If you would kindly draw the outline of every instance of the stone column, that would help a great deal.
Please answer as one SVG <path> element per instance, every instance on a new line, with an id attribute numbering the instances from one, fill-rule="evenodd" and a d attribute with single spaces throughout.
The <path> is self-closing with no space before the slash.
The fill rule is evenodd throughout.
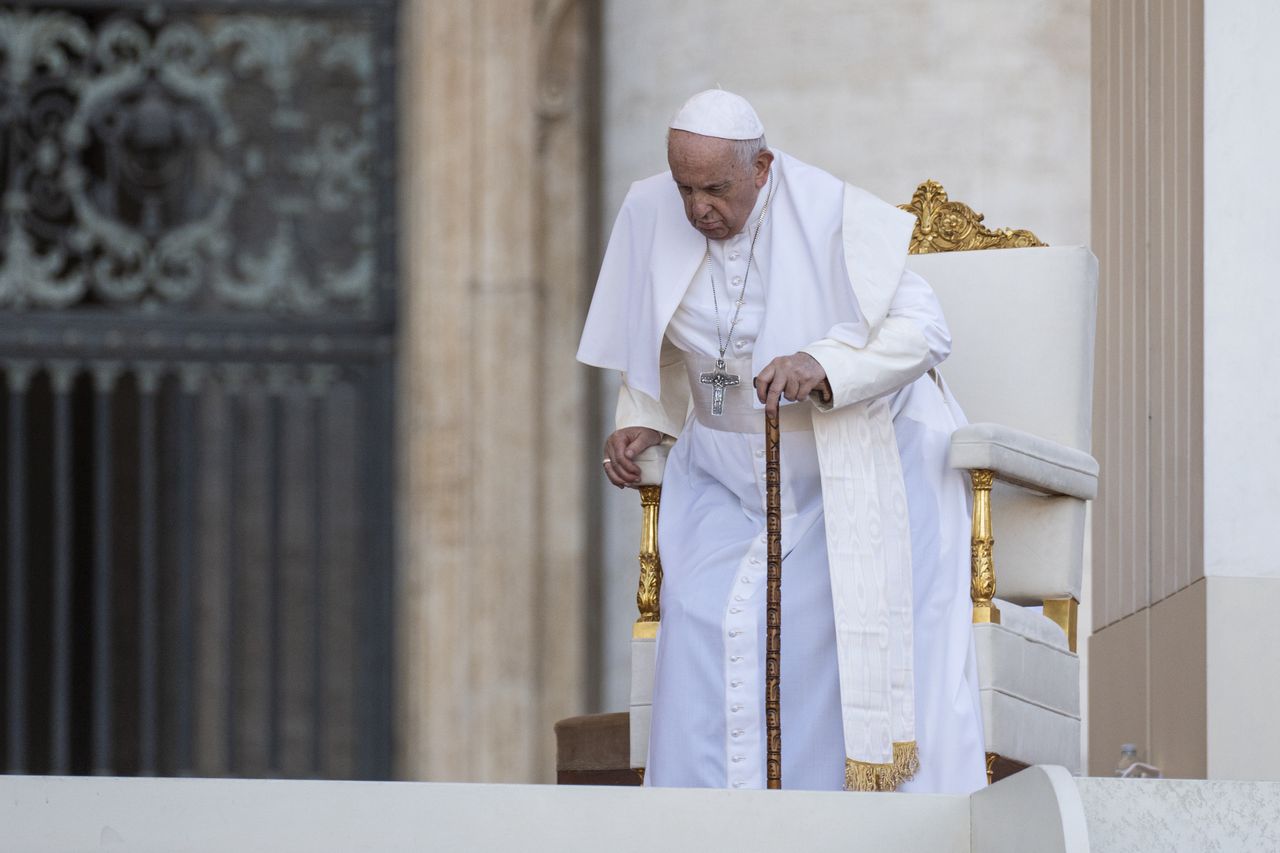
<path id="1" fill-rule="evenodd" d="M 404 3 L 401 40 L 402 288 L 399 378 L 399 543 L 397 775 L 418 780 L 531 781 L 552 779 L 554 719 L 584 710 L 586 595 L 584 577 L 585 460 L 582 453 L 584 374 L 571 360 L 583 311 L 586 198 L 583 170 L 590 124 L 580 83 L 587 54 L 586 17 L 576 3 L 522 0 L 414 0 Z"/>
<path id="2" fill-rule="evenodd" d="M 1200 82 L 1203 8 L 1198 0 L 1112 3 L 1095 0 L 1093 7 L 1093 247 L 1100 263 L 1094 422 L 1095 454 L 1100 463 L 1100 490 L 1093 509 L 1093 636 L 1088 643 L 1091 665 L 1089 699 L 1089 771 L 1096 774 L 1113 770 L 1123 742 L 1135 742 L 1144 761 L 1156 760 L 1181 775 L 1203 775 L 1203 754 L 1193 758 L 1194 731 L 1203 732 L 1203 695 L 1179 713 L 1191 731 L 1170 732 L 1161 742 L 1182 741 L 1185 754 L 1177 758 L 1151 741 L 1151 688 L 1165 696 L 1169 673 L 1146 656 L 1151 630 L 1164 634 L 1185 620 L 1168 605 L 1203 576 L 1203 439 L 1202 434 L 1203 270 L 1198 258 L 1201 247 L 1203 90 Z"/>
<path id="3" fill-rule="evenodd" d="M 1090 772 L 1111 773 L 1123 741 L 1137 744 L 1140 758 L 1161 767 L 1167 775 L 1221 779 L 1280 779 L 1280 742 L 1268 715 L 1280 701 L 1280 566 L 1273 535 L 1280 496 L 1280 445 L 1275 440 L 1280 394 L 1270 376 L 1274 355 L 1274 318 L 1280 314 L 1272 239 L 1275 206 L 1267 190 L 1280 176 L 1266 140 L 1280 132 L 1274 101 L 1280 85 L 1280 61 L 1268 39 L 1280 26 L 1280 8 L 1247 0 L 1139 0 L 1119 4 L 1094 0 L 1094 244 L 1101 262 L 1098 379 L 1095 433 L 1103 477 L 1095 517 L 1094 612 L 1099 629 L 1091 641 Z"/>

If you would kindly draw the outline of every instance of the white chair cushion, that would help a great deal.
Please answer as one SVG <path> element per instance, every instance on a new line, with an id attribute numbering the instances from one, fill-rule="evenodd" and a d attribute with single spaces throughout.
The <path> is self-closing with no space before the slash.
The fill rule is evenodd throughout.
<path id="1" fill-rule="evenodd" d="M 1054 764 L 1063 766 L 1077 776 L 1080 772 L 1080 723 L 1079 719 L 1020 701 L 1001 693 L 983 690 L 980 694 L 985 727 L 987 751 L 1028 764 Z"/>
<path id="2" fill-rule="evenodd" d="M 1039 606 L 1031 607 L 1020 606 L 997 597 L 994 602 L 1001 614 L 1001 623 L 998 627 L 1022 637 L 1033 640 L 1069 652 L 1069 645 L 1066 635 L 1060 626 L 1045 615 Z"/>
<path id="3" fill-rule="evenodd" d="M 992 470 L 1002 480 L 1049 494 L 1071 496 L 1086 500 L 1094 499 L 1097 489 L 1098 463 L 1090 454 L 1004 425 L 988 423 L 972 423 L 956 430 L 952 436 L 949 462 L 952 468 Z"/>
<path id="4" fill-rule="evenodd" d="M 1027 605 L 1039 605 L 1046 598 L 1074 597 L 1080 600 L 1083 565 L 1085 502 L 1073 497 L 1049 496 L 997 481 L 992 492 L 992 524 L 995 543 L 993 552 L 996 580 L 996 591 L 1000 598 Z"/>
<path id="5" fill-rule="evenodd" d="M 1068 650 L 1065 635 L 1059 626 L 1036 610 L 997 600 L 1002 620 L 1000 625 L 983 623 L 974 625 L 980 695 L 983 705 L 987 750 L 1024 763 L 1057 763 L 1078 773 L 1080 727 L 1079 658 Z"/>
<path id="6" fill-rule="evenodd" d="M 652 700 L 656 662 L 656 640 L 652 638 L 639 638 L 633 637 L 631 641 L 631 681 L 630 704 L 650 704 Z"/>
<path id="7" fill-rule="evenodd" d="M 631 638 L 631 687 L 629 708 L 630 746 L 630 767 L 641 768 L 646 766 L 651 727 L 652 701 L 656 660 L 656 640 L 652 638 Z"/>
<path id="8" fill-rule="evenodd" d="M 651 728 L 652 706 L 647 704 L 644 705 L 632 705 L 629 709 L 630 738 L 629 751 L 629 767 L 634 768 L 643 768 L 647 766 L 648 750 Z"/>
<path id="9" fill-rule="evenodd" d="M 1028 702 L 1068 716 L 1079 717 L 1079 661 L 1076 655 L 1066 650 L 1014 633 L 1005 625 L 975 625 L 975 641 L 977 648 L 980 689 L 997 691 L 1018 700 Z"/>

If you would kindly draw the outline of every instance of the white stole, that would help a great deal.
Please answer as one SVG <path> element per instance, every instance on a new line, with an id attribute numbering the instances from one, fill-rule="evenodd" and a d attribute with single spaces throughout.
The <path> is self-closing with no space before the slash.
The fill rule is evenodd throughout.
<path id="1" fill-rule="evenodd" d="M 915 745 L 911 555 L 906 493 L 888 401 L 882 398 L 826 412 L 814 411 L 813 420 L 821 474 L 829 569 L 833 602 L 846 763 L 846 790 L 894 790 L 919 768 Z"/>
<path id="2" fill-rule="evenodd" d="M 883 397 L 827 411 L 814 410 L 813 419 L 821 475 L 829 568 L 833 600 L 846 761 L 846 790 L 893 791 L 916 772 L 920 763 L 915 740 L 913 608 L 909 515 L 904 481 L 888 399 Z M 845 266 L 863 323 L 840 326 L 845 344 L 861 348 L 886 316 L 902 272 L 915 218 L 848 184 L 843 196 L 842 239 Z"/>

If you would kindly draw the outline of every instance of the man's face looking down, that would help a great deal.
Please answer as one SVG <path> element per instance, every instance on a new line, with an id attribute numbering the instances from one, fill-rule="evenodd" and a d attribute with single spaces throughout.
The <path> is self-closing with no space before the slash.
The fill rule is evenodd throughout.
<path id="1" fill-rule="evenodd" d="M 721 240 L 736 235 L 742 230 L 755 205 L 759 192 L 766 182 L 773 155 L 767 150 L 758 151 L 752 156 L 743 157 L 744 145 L 731 140 L 705 136 L 674 129 L 668 133 L 668 159 L 673 178 L 681 194 L 687 218 L 692 226 L 708 239 Z"/>

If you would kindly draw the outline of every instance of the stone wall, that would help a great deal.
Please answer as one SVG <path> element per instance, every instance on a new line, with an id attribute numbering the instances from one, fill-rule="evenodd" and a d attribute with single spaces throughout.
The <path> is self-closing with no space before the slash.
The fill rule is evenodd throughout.
<path id="1" fill-rule="evenodd" d="M 1090 160 L 1089 0 L 1034 0 L 1030 2 L 915 0 L 888 3 L 869 0 L 806 0 L 783 5 L 763 0 L 688 4 L 674 0 L 607 0 L 604 4 L 603 215 L 611 221 L 631 181 L 665 169 L 665 123 L 688 95 L 718 85 L 748 97 L 763 119 L 769 143 L 897 203 L 908 201 L 918 182 L 938 178 L 954 197 L 987 214 L 987 224 L 1030 228 L 1052 246 L 1089 242 Z M 618 709 L 626 705 L 628 625 L 634 617 L 635 548 L 640 514 L 635 494 L 610 492 L 603 503 L 605 610 L 605 706 Z M 607 385 L 601 396 L 600 419 L 612 424 L 615 386 Z"/>
<path id="2" fill-rule="evenodd" d="M 398 775 L 418 780 L 547 781 L 554 777 L 553 722 L 584 710 L 590 607 L 585 555 L 587 509 L 584 449 L 587 373 L 572 360 L 589 286 L 590 210 L 592 5 L 579 2 L 416 0 L 402 7 L 402 311 L 399 412 Z"/>

